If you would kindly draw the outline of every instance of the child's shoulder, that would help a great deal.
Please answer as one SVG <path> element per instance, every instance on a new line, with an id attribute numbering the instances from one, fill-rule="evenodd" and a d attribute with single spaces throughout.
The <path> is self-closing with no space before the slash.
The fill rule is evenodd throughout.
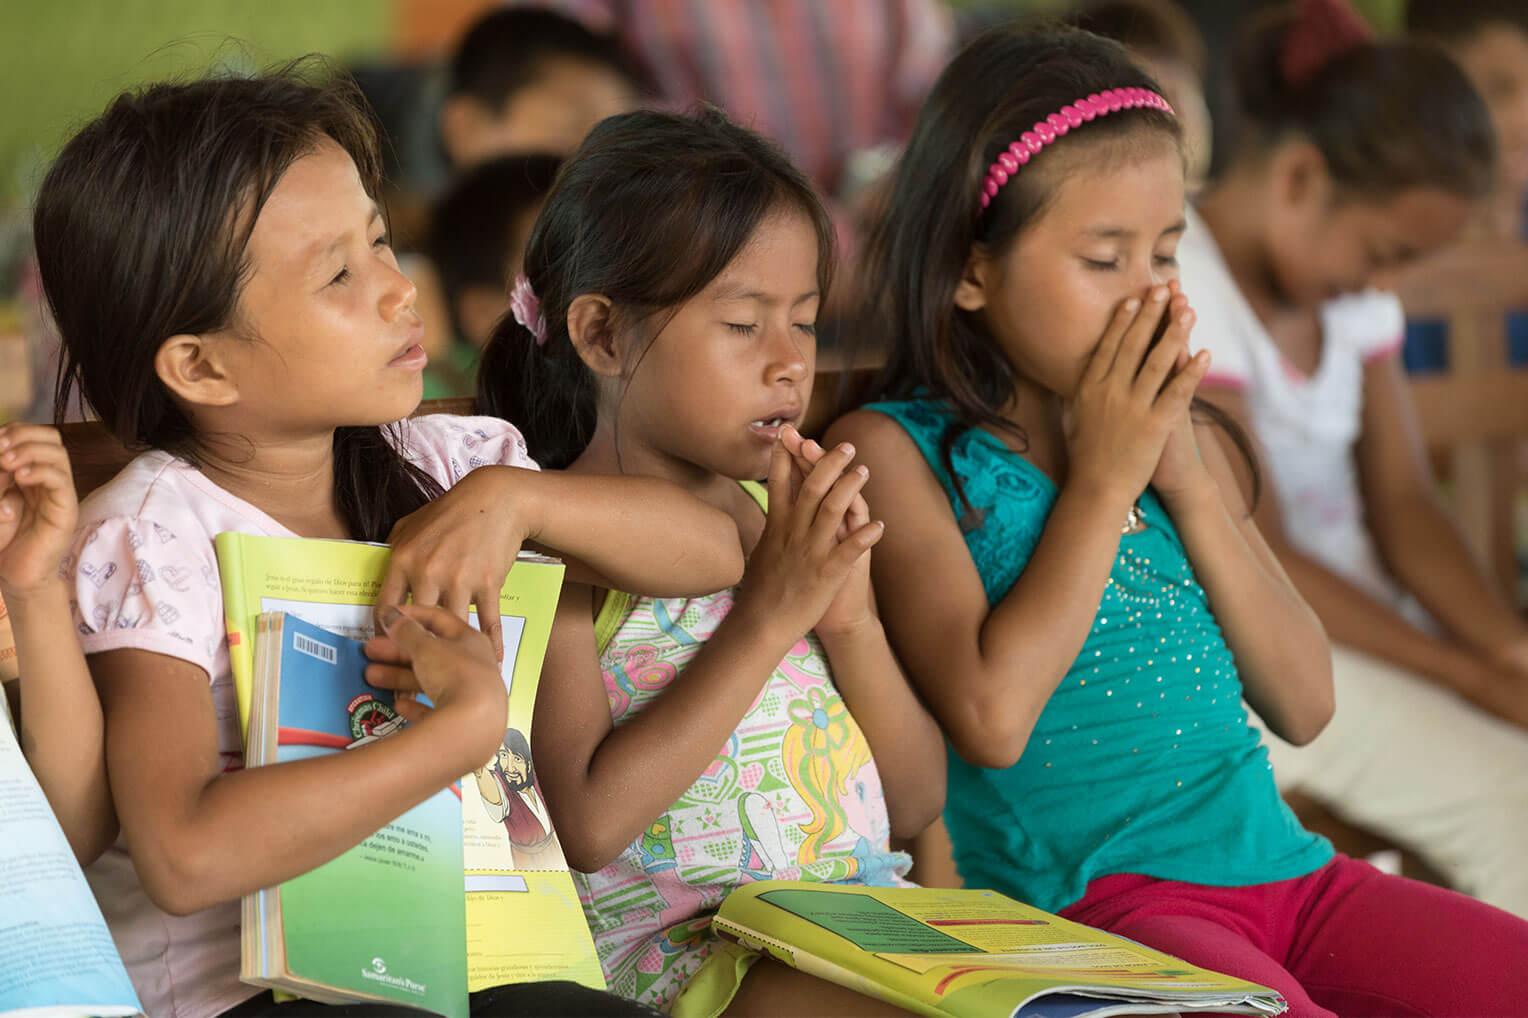
<path id="1" fill-rule="evenodd" d="M 1328 303 L 1322 308 L 1323 328 L 1328 340 L 1354 351 L 1366 361 L 1398 350 L 1403 343 L 1405 331 L 1405 313 L 1399 298 L 1392 292 L 1373 289 L 1360 293 L 1348 295 Z"/>
<path id="2" fill-rule="evenodd" d="M 921 446 L 929 435 L 937 440 L 950 425 L 959 420 L 943 401 L 924 397 L 916 397 L 909 399 L 875 401 L 847 414 L 832 425 L 828 433 L 835 441 L 840 440 L 839 435 L 855 435 L 877 440 L 895 441 L 910 437 Z"/>
<path id="3" fill-rule="evenodd" d="M 257 517 L 258 512 L 216 486 L 189 463 L 161 450 L 142 454 L 83 502 L 73 544 L 59 566 L 71 586 L 70 609 L 86 654 L 119 649 L 140 649 L 190 660 L 213 676 L 223 638 L 221 596 L 213 540 L 217 533 L 230 530 L 270 533 L 272 525 Z"/>
<path id="4" fill-rule="evenodd" d="M 535 470 L 540 468 L 529 453 L 522 435 L 514 425 L 502 419 L 489 416 L 466 416 L 450 414 L 429 414 L 402 422 L 388 430 L 393 442 L 405 458 L 430 474 L 445 487 L 450 488 L 472 470 L 480 466 L 499 465 Z"/>
<path id="5" fill-rule="evenodd" d="M 915 450 L 923 461 L 943 477 L 941 448 L 951 429 L 955 429 L 954 448 L 962 451 L 981 432 L 963 426 L 959 418 L 946 403 L 939 399 L 917 397 L 909 399 L 879 401 L 869 403 L 839 419 L 828 430 L 824 440 L 830 445 L 848 441 L 862 451 L 861 459 L 874 458 L 886 465 L 887 456 L 894 463 L 901 463 Z"/>
<path id="6" fill-rule="evenodd" d="M 95 490 L 81 503 L 77 530 L 88 530 L 107 520 L 116 519 L 157 522 L 166 526 L 176 522 L 196 520 L 205 513 L 197 511 L 204 503 L 215 500 L 215 488 L 204 480 L 194 466 L 166 451 L 152 450 L 136 456 L 108 482 Z"/>

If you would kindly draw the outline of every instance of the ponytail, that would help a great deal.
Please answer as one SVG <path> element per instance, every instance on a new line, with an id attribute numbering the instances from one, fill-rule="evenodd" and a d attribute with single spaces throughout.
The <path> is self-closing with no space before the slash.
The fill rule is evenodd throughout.
<path id="1" fill-rule="evenodd" d="M 507 313 L 498 323 L 484 352 L 479 367 L 478 404 L 480 412 L 513 422 L 525 438 L 530 455 L 544 468 L 564 469 L 582 453 L 592 439 L 597 422 L 597 399 L 595 377 L 562 331 L 562 342 L 539 344 L 532 331 Z"/>

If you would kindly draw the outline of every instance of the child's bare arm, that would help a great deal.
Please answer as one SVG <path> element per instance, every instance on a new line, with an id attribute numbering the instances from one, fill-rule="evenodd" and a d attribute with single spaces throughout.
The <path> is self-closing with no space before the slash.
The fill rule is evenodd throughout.
<path id="1" fill-rule="evenodd" d="M 1528 673 L 1528 626 L 1487 575 L 1466 542 L 1455 520 L 1447 513 L 1440 502 L 1398 354 L 1373 360 L 1365 366 L 1362 427 L 1356 450 L 1368 520 L 1379 550 L 1391 572 L 1464 647 L 1499 665 L 1516 665 Z"/>
<path id="2" fill-rule="evenodd" d="M 1118 544 L 1118 520 L 1124 512 L 1088 499 L 1073 499 L 1074 511 L 1059 503 L 1028 567 L 1002 601 L 992 607 L 945 493 L 911 438 L 890 418 L 873 411 L 855 411 L 828 431 L 831 441 L 851 440 L 872 470 L 865 497 L 888 528 L 871 564 L 878 606 L 893 647 L 955 749 L 966 760 L 982 767 L 1007 768 L 1020 757 L 1041 710 L 1079 653 L 1096 611 Z"/>
<path id="3" fill-rule="evenodd" d="M 102 711 L 72 625 L 67 588 L 57 569 L 73 535 L 78 510 L 68 460 L 57 432 L 51 428 L 14 424 L 0 428 L 0 594 L 10 613 L 19 664 L 19 726 L 22 749 L 82 866 L 90 863 L 109 846 L 117 830 L 106 773 Z"/>
<path id="4" fill-rule="evenodd" d="M 471 603 L 493 603 L 522 544 L 546 549 L 566 560 L 569 579 L 654 596 L 679 596 L 713 592 L 736 584 L 744 565 L 733 522 L 727 515 L 666 482 L 651 478 L 600 476 L 493 466 L 478 468 L 434 502 L 399 522 L 389 538 L 394 550 L 390 570 L 380 591 L 378 606 L 401 603 L 407 592 L 419 603 L 439 603 L 463 617 Z M 485 630 L 498 645 L 496 613 L 485 613 Z"/>
<path id="5" fill-rule="evenodd" d="M 505 694 L 488 640 L 443 609 L 409 606 L 397 616 L 382 612 L 392 650 L 403 647 L 412 668 L 386 667 L 368 679 L 388 688 L 405 688 L 399 676 L 416 676 L 436 708 L 395 735 L 343 753 L 222 774 L 215 711 L 206 672 L 188 662 L 143 650 L 123 649 L 92 655 L 89 662 L 101 692 L 106 722 L 107 763 L 116 807 L 143 887 L 156 905 L 173 914 L 187 914 L 305 873 L 359 843 L 389 821 L 488 760 L 504 734 Z"/>
<path id="6" fill-rule="evenodd" d="M 1334 709 L 1330 646 L 1320 621 L 1263 538 L 1243 498 L 1216 430 L 1207 425 L 1194 426 L 1185 415 L 1181 440 L 1203 478 L 1164 500 L 1178 529 L 1198 579 L 1206 591 L 1216 618 L 1234 655 L 1247 700 L 1277 736 L 1297 745 L 1310 742 L 1326 726 Z"/>

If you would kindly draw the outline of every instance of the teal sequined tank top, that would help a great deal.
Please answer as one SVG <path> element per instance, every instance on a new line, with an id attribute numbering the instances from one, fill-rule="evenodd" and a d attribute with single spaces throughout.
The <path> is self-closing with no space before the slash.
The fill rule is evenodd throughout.
<path id="1" fill-rule="evenodd" d="M 973 766 L 950 752 L 946 820 L 961 875 L 967 886 L 991 887 L 1054 912 L 1080 899 L 1092 879 L 1121 872 L 1217 886 L 1242 886 L 1295 878 L 1319 868 L 1333 855 L 1329 842 L 1304 830 L 1278 795 L 1258 732 L 1249 727 L 1236 665 L 1167 511 L 1148 488 L 1140 500 L 1145 528 L 1124 537 L 1082 652 L 1043 710 L 1020 761 L 1002 771 Z M 954 440 L 951 458 L 969 503 L 960 503 L 939 451 L 947 427 L 961 427 L 940 401 L 872 403 L 868 408 L 894 418 L 914 440 L 966 526 L 966 542 L 991 604 L 996 605 L 1019 578 L 1036 547 L 1059 492 L 1046 475 L 985 430 L 967 430 Z"/>

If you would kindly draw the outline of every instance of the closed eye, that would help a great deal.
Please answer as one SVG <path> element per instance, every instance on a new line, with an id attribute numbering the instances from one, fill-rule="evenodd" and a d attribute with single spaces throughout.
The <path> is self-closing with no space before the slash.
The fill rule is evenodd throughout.
<path id="1" fill-rule="evenodd" d="M 756 330 L 757 326 L 753 324 L 731 323 L 726 323 L 727 327 L 732 331 L 741 335 L 750 335 Z"/>
<path id="2" fill-rule="evenodd" d="M 1091 269 L 1102 271 L 1111 271 L 1117 269 L 1119 265 L 1118 261 L 1111 260 L 1109 261 L 1086 258 L 1082 258 L 1084 264 Z"/>
<path id="3" fill-rule="evenodd" d="M 803 331 L 806 335 L 814 337 L 817 335 L 815 324 L 809 323 L 802 323 L 795 326 L 799 329 Z"/>
<path id="4" fill-rule="evenodd" d="M 348 281 L 350 277 L 350 271 L 347 267 L 343 267 L 330 281 L 330 285 L 341 285 Z"/>

